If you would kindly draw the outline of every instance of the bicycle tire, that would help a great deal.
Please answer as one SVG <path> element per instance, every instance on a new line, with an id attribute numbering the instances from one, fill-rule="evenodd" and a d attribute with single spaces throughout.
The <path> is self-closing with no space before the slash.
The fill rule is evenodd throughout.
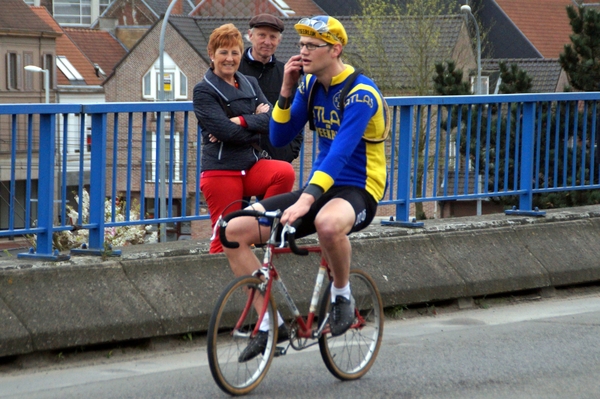
<path id="1" fill-rule="evenodd" d="M 355 380 L 365 375 L 374 363 L 381 345 L 384 321 L 383 316 L 383 307 L 380 294 L 373 280 L 368 274 L 361 270 L 354 269 L 350 271 L 350 287 L 355 300 L 356 312 L 362 317 L 363 324 L 358 317 L 347 332 L 337 337 L 331 337 L 328 327 L 319 338 L 319 346 L 322 358 L 328 370 L 337 378 L 341 380 Z M 331 284 L 326 289 L 321 300 L 319 315 L 319 320 L 324 320 L 330 311 L 331 305 L 330 294 Z"/>
<path id="2" fill-rule="evenodd" d="M 259 278 L 251 276 L 243 276 L 233 280 L 222 293 L 218 299 L 210 320 L 208 330 L 207 354 L 211 373 L 217 385 L 225 392 L 231 395 L 244 395 L 250 392 L 258 386 L 266 375 L 274 356 L 277 336 L 277 328 L 274 328 L 276 309 L 273 297 L 269 297 L 269 305 L 267 309 L 271 325 L 267 346 L 264 353 L 246 362 L 239 362 L 238 358 L 250 341 L 251 335 L 260 315 L 250 303 L 248 307 L 250 293 L 263 296 L 264 294 L 259 290 L 259 286 L 262 282 Z M 241 324 L 236 330 L 235 326 L 238 320 Z M 245 307 L 249 308 L 244 312 Z"/>

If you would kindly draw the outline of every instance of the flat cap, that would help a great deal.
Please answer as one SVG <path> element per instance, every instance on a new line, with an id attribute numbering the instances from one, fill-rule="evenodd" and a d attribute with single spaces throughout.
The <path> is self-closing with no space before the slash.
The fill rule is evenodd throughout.
<path id="1" fill-rule="evenodd" d="M 284 32 L 284 25 L 281 19 L 277 18 L 277 17 L 270 14 L 260 14 L 255 16 L 250 20 L 249 24 L 250 28 L 265 26 L 270 27 L 280 32 Z"/>

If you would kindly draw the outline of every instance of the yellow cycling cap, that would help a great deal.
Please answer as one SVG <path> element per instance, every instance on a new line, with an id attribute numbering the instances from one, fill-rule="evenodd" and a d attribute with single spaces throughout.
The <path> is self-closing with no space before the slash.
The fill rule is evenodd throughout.
<path id="1" fill-rule="evenodd" d="M 348 37 L 344 27 L 337 19 L 329 16 L 315 16 L 311 18 L 302 18 L 294 27 L 300 36 L 314 37 L 322 40 L 330 44 L 335 44 L 339 43 L 345 46 L 348 41 Z"/>

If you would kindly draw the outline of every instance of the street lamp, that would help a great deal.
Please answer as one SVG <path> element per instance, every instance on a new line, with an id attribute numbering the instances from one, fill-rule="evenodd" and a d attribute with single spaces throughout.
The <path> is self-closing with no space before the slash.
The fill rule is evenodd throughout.
<path id="1" fill-rule="evenodd" d="M 24 67 L 24 69 L 30 72 L 43 73 L 44 75 L 44 81 L 45 101 L 47 103 L 49 103 L 49 71 L 33 65 L 28 65 Z"/>
<path id="2" fill-rule="evenodd" d="M 160 144 L 159 159 L 159 209 L 160 217 L 164 218 L 166 214 L 166 200 L 165 163 L 166 158 L 165 143 L 165 112 L 161 112 L 161 129 L 159 133 L 158 138 Z M 165 101 L 164 86 L 164 58 L 165 36 L 167 26 L 169 17 L 174 7 L 178 0 L 172 0 L 164 16 L 161 28 L 159 40 L 159 80 L 158 101 Z M 160 224 L 160 242 L 166 242 L 166 225 L 163 223 Z"/>
<path id="3" fill-rule="evenodd" d="M 481 92 L 481 46 L 479 29 L 478 24 L 475 18 L 472 13 L 470 6 L 465 4 L 461 6 L 461 12 L 466 16 L 470 16 L 473 20 L 476 32 L 477 46 L 477 72 L 476 91 L 477 95 L 483 94 Z"/>

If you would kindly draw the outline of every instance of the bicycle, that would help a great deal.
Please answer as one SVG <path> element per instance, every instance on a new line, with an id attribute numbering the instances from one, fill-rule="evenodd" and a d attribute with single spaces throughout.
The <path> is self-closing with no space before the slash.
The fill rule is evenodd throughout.
<path id="1" fill-rule="evenodd" d="M 231 395 L 245 395 L 252 391 L 262 382 L 275 356 L 285 355 L 290 346 L 296 350 L 303 350 L 318 343 L 322 359 L 330 372 L 339 380 L 355 380 L 366 374 L 373 364 L 380 348 L 384 322 L 381 296 L 373 280 L 366 272 L 356 269 L 350 270 L 350 282 L 355 304 L 356 317 L 348 332 L 332 338 L 328 325 L 331 284 L 327 284 L 321 296 L 321 291 L 326 274 L 331 279 L 327 263 L 322 256 L 307 316 L 301 315 L 273 263 L 273 254 L 293 252 L 299 256 L 322 252 L 318 246 L 297 247 L 295 240 L 295 227 L 286 225 L 278 232 L 281 211 L 270 211 L 242 210 L 233 212 L 218 221 L 221 242 L 226 247 L 237 248 L 240 244 L 227 241 L 225 233 L 228 222 L 235 217 L 254 216 L 259 224 L 271 227 L 269 238 L 265 245 L 262 267 L 250 275 L 236 278 L 227 286 L 218 299 L 209 323 L 207 352 L 210 370 L 217 385 L 225 392 Z M 275 324 L 277 309 L 272 289 L 274 281 L 293 315 L 289 329 L 289 341 L 286 346 L 276 346 L 278 329 Z M 267 344 L 264 353 L 246 362 L 238 361 L 239 356 L 258 331 L 261 320 L 268 311 L 270 325 Z M 263 297 L 263 306 L 258 312 L 253 304 L 258 295 Z M 288 247 L 284 247 L 286 235 Z"/>

